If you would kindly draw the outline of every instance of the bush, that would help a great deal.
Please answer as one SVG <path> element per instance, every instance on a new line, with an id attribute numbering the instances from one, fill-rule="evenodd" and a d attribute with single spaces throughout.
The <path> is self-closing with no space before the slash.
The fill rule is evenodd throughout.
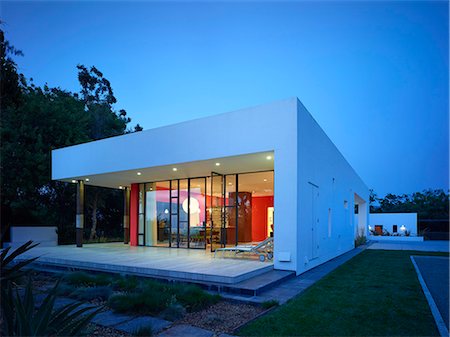
<path id="1" fill-rule="evenodd" d="M 111 295 L 112 291 L 111 287 L 107 286 L 101 286 L 97 287 L 78 288 L 70 294 L 70 296 L 82 301 L 88 301 L 96 299 L 105 300 L 107 300 Z"/>
<path id="2" fill-rule="evenodd" d="M 171 321 L 175 321 L 182 318 L 186 314 L 186 310 L 182 305 L 177 302 L 175 296 L 173 296 L 173 298 L 171 302 L 168 306 L 160 315 L 161 318 Z"/>
<path id="3" fill-rule="evenodd" d="M 178 301 L 186 308 L 188 312 L 193 312 L 201 310 L 213 304 L 217 303 L 220 299 L 220 295 L 212 295 L 207 293 L 203 290 L 197 286 L 193 285 L 177 285 L 173 286 L 175 295 Z"/>
<path id="4" fill-rule="evenodd" d="M 105 274 L 96 274 L 90 275 L 85 272 L 81 271 L 77 271 L 69 274 L 64 277 L 64 281 L 69 284 L 77 286 L 102 286 L 111 284 L 112 280 L 112 276 Z"/>
<path id="5" fill-rule="evenodd" d="M 138 292 L 115 294 L 110 297 L 108 301 L 108 306 L 116 312 L 125 313 L 147 314 L 156 315 L 165 309 L 168 305 L 170 301 L 170 297 L 168 293 L 155 291 L 141 291 L 143 292 Z"/>
<path id="6" fill-rule="evenodd" d="M 114 281 L 112 285 L 114 290 L 129 291 L 136 289 L 139 283 L 136 277 L 132 276 L 121 276 L 115 280 Z"/>

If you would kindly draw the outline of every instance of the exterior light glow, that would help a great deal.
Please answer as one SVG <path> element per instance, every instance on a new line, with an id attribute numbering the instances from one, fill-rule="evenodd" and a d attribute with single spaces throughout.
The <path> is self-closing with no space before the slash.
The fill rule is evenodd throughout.
<path id="1" fill-rule="evenodd" d="M 137 174 L 139 177 L 142 173 L 141 172 L 137 172 Z"/>
<path id="2" fill-rule="evenodd" d="M 177 168 L 175 167 L 171 169 L 175 172 L 176 170 L 177 172 Z"/>
<path id="3" fill-rule="evenodd" d="M 267 156 L 266 157 L 267 160 L 271 160 L 272 158 L 273 157 L 269 155 Z"/>
<path id="4" fill-rule="evenodd" d="M 123 186 L 119 186 L 119 189 L 123 189 Z"/>
<path id="5" fill-rule="evenodd" d="M 406 231 L 406 229 L 405 225 L 402 225 L 400 228 L 401 231 Z"/>
<path id="6" fill-rule="evenodd" d="M 227 184 L 232 185 L 232 183 L 230 182 Z"/>
<path id="7" fill-rule="evenodd" d="M 369 224 L 368 229 L 371 230 L 372 230 L 372 228 Z"/>
<path id="8" fill-rule="evenodd" d="M 78 181 L 74 180 L 71 180 L 72 183 L 76 183 Z"/>
<path id="9" fill-rule="evenodd" d="M 220 166 L 221 164 L 218 162 L 215 163 L 216 166 Z"/>
<path id="10" fill-rule="evenodd" d="M 168 208 L 167 210 L 166 208 L 164 211 L 165 214 L 168 214 L 169 212 Z"/>
<path id="11" fill-rule="evenodd" d="M 89 182 L 89 178 L 86 178 L 85 181 L 88 182 Z"/>
<path id="12" fill-rule="evenodd" d="M 262 180 L 265 182 L 267 182 L 267 179 Z"/>

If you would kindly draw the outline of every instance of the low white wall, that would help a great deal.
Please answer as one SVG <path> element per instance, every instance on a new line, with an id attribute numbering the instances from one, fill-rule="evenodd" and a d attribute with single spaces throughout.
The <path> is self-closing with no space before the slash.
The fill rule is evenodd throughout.
<path id="1" fill-rule="evenodd" d="M 368 240 L 373 241 L 386 242 L 384 241 L 395 242 L 401 241 L 406 242 L 404 241 L 413 242 L 420 242 L 424 241 L 423 237 L 413 236 L 376 236 L 370 235 L 369 237 L 368 235 Z"/>
<path id="2" fill-rule="evenodd" d="M 391 234 L 393 234 L 393 226 L 397 224 L 397 232 L 399 235 L 403 235 L 405 231 L 400 230 L 404 225 L 405 230 L 409 231 L 411 236 L 417 236 L 417 213 L 371 213 L 369 216 L 369 223 L 370 229 L 375 230 L 375 225 L 381 225 L 387 231 Z"/>
<path id="3" fill-rule="evenodd" d="M 11 226 L 11 239 L 10 246 L 18 246 L 30 240 L 31 240 L 35 243 L 39 243 L 39 246 L 56 246 L 58 242 L 57 227 L 53 226 L 37 227 L 39 226 Z"/>

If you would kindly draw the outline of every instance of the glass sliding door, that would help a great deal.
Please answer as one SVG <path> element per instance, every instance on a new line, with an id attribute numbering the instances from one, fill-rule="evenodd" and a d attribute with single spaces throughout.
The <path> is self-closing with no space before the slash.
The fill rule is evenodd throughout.
<path id="1" fill-rule="evenodd" d="M 177 248 L 179 240 L 178 239 L 178 225 L 179 203 L 179 199 L 178 180 L 170 180 L 170 202 L 169 206 L 170 222 L 171 233 L 170 238 L 170 247 L 173 247 Z"/>
<path id="2" fill-rule="evenodd" d="M 156 246 L 157 228 L 157 211 L 156 202 L 157 204 L 156 197 L 156 183 L 146 183 L 145 186 L 145 246 Z"/>
<path id="3" fill-rule="evenodd" d="M 156 182 L 156 198 L 157 220 L 157 227 L 156 246 L 170 247 L 170 233 L 171 233 L 169 208 L 170 208 L 169 202 L 170 202 L 170 181 L 166 181 L 162 182 Z"/>
<path id="4" fill-rule="evenodd" d="M 237 175 L 233 174 L 233 175 L 225 175 L 224 187 L 225 191 L 224 196 L 224 213 L 223 236 L 222 240 L 224 244 L 228 246 L 232 246 L 237 244 L 237 227 L 238 227 L 236 207 Z"/>
<path id="5" fill-rule="evenodd" d="M 138 245 L 142 245 L 141 246 L 145 245 L 145 218 L 144 220 L 145 212 L 145 187 L 144 183 L 139 185 L 138 204 Z"/>
<path id="6" fill-rule="evenodd" d="M 216 173 L 211 173 L 211 192 L 210 196 L 211 200 L 210 215 L 210 231 L 209 235 L 210 237 L 211 251 L 215 251 L 216 248 L 219 248 L 224 246 L 222 238 L 222 234 L 224 226 L 224 176 Z"/>
<path id="7" fill-rule="evenodd" d="M 194 179 L 189 179 L 189 248 L 205 248 L 206 244 L 206 178 L 198 178 Z"/>
<path id="8" fill-rule="evenodd" d="M 189 236 L 189 219 L 188 214 L 189 206 L 189 198 L 188 179 L 183 179 L 178 181 L 179 187 L 178 194 L 179 192 L 179 203 L 178 207 L 179 215 L 178 221 L 179 225 L 178 230 L 178 247 L 183 248 L 188 248 Z"/>

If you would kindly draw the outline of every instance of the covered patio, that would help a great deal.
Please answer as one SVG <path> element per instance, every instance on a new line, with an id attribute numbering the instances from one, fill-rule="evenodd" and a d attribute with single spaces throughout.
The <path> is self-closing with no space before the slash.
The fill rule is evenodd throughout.
<path id="1" fill-rule="evenodd" d="M 38 256 L 38 263 L 51 266 L 118 273 L 124 274 L 145 276 L 172 280 L 204 283 L 235 284 L 272 270 L 274 265 L 270 262 L 261 262 L 256 259 L 230 258 L 214 257 L 214 254 L 204 250 L 182 249 L 174 249 L 159 247 L 149 247 L 131 246 L 121 243 L 98 243 L 94 244 L 85 244 L 82 250 L 73 245 L 67 245 L 52 247 L 36 247 L 22 255 L 20 259 L 32 258 Z"/>

